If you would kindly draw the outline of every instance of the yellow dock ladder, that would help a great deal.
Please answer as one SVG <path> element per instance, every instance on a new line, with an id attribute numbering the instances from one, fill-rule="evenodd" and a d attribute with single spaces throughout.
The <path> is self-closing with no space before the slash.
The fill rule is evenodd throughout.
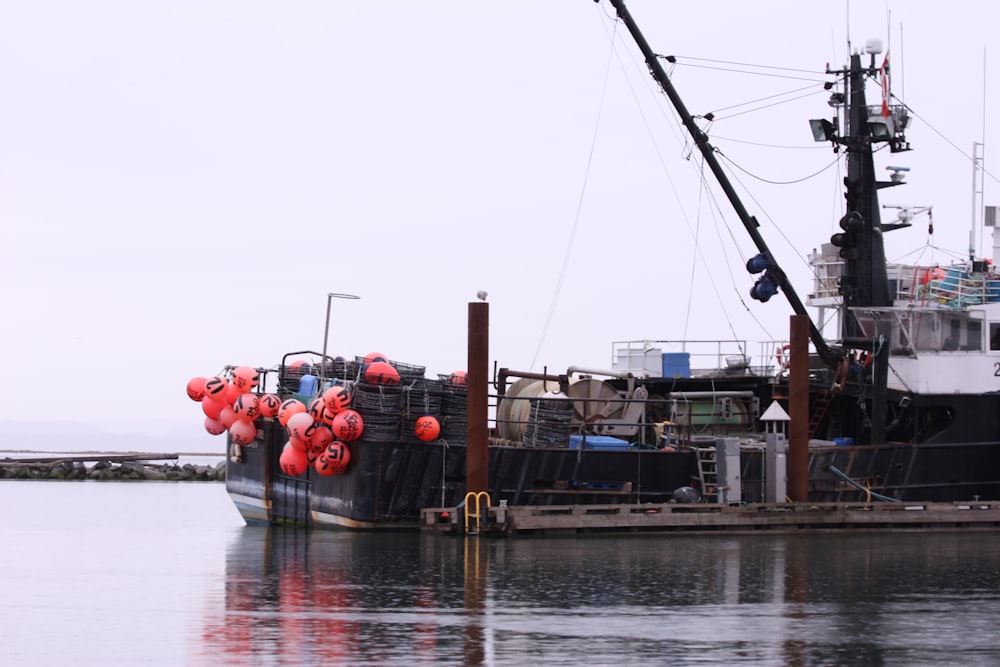
<path id="1" fill-rule="evenodd" d="M 466 495 L 464 501 L 464 510 L 465 522 L 464 526 L 466 534 L 479 534 L 480 530 L 483 511 L 483 507 L 481 503 L 482 499 L 485 499 L 485 510 L 491 506 L 491 500 L 488 492 L 483 491 L 477 492 L 470 491 Z M 474 500 L 475 508 L 474 513 L 469 510 L 473 503 Z M 474 530 L 470 530 L 470 522 L 474 520 Z"/>

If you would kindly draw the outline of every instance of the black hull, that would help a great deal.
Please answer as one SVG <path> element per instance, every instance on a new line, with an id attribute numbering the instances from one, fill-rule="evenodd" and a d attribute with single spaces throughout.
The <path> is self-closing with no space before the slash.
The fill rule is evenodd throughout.
<path id="1" fill-rule="evenodd" d="M 465 498 L 466 447 L 460 444 L 357 441 L 350 443 L 351 461 L 345 473 L 323 478 L 312 469 L 299 478 L 283 474 L 277 462 L 288 435 L 275 423 L 266 423 L 254 446 L 243 448 L 243 462 L 227 462 L 227 490 L 249 524 L 291 524 L 308 527 L 381 528 L 415 528 L 422 507 L 457 507 Z M 690 452 L 632 451 L 606 451 L 506 446 L 489 447 L 489 494 L 494 505 L 503 499 L 512 505 L 588 504 L 611 502 L 667 502 L 678 487 L 691 485 L 697 478 L 696 460 Z"/>
<path id="2" fill-rule="evenodd" d="M 311 528 L 386 529 L 416 529 L 422 507 L 456 507 L 465 500 L 465 449 L 464 445 L 356 441 L 351 444 L 352 460 L 345 473 L 324 478 L 312 470 L 300 478 L 282 474 L 277 461 L 287 436 L 279 425 L 268 422 L 254 445 L 243 449 L 243 463 L 228 462 L 227 488 L 248 524 L 287 524 Z M 693 451 L 666 452 L 654 450 L 606 451 L 500 446 L 489 447 L 489 493 L 493 505 L 504 499 L 511 505 L 543 505 L 668 502 L 677 488 L 697 482 L 697 462 Z M 1000 482 L 993 473 L 1000 468 L 1000 447 L 996 443 L 924 444 L 918 446 L 896 444 L 810 447 L 809 468 L 809 495 L 812 502 L 864 502 L 873 499 L 867 490 L 903 501 L 945 502 L 1000 499 Z M 763 502 L 763 454 L 758 449 L 741 452 L 743 502 Z"/>

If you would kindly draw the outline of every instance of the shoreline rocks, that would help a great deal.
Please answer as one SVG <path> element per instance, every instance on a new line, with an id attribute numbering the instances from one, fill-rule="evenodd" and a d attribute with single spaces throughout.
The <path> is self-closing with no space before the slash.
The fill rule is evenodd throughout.
<path id="1" fill-rule="evenodd" d="M 78 480 L 123 481 L 208 481 L 213 482 L 225 480 L 226 462 L 222 461 L 215 465 L 203 465 L 170 463 L 154 464 L 142 461 L 131 461 L 115 462 L 101 459 L 89 466 L 82 461 L 58 460 L 44 463 L 26 462 L 8 458 L 0 461 L 0 479 L 57 480 L 69 481 Z"/>

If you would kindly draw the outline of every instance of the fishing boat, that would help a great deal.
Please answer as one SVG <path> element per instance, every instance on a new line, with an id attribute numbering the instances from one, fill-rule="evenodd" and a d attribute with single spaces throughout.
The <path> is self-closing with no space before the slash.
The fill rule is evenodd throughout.
<path id="1" fill-rule="evenodd" d="M 488 364 L 473 338 L 488 336 L 487 303 L 470 302 L 469 372 L 428 377 L 425 367 L 374 354 L 346 359 L 308 350 L 289 353 L 273 368 L 228 367 L 222 375 L 188 388 L 193 399 L 210 401 L 208 384 L 234 414 L 206 410 L 208 429 L 228 433 L 227 491 L 247 523 L 359 529 L 417 528 L 421 508 L 461 506 L 472 486 L 484 488 L 491 503 L 517 505 L 682 502 L 741 503 L 793 499 L 819 502 L 997 500 L 1000 496 L 1000 275 L 993 269 L 1000 247 L 987 259 L 973 256 L 950 265 L 906 265 L 887 262 L 883 235 L 910 227 L 910 218 L 882 222 L 878 192 L 905 182 L 905 167 L 892 167 L 888 180 L 878 180 L 874 152 L 908 152 L 909 110 L 889 95 L 887 62 L 877 63 L 881 48 L 874 40 L 842 69 L 827 69 L 834 118 L 811 121 L 815 139 L 828 143 L 846 162 L 844 214 L 834 235 L 809 257 L 815 279 L 806 301 L 801 300 L 718 162 L 708 134 L 696 123 L 622 0 L 611 2 L 757 249 L 746 268 L 757 277 L 750 296 L 763 303 L 781 293 L 795 312 L 789 340 L 759 343 L 756 352 L 746 340 L 650 340 L 614 342 L 608 370 L 573 366 L 560 372 L 537 373 Z M 806 472 L 787 493 L 784 485 L 786 462 Z M 868 104 L 866 85 L 882 88 L 881 103 Z M 483 477 L 470 486 L 471 473 Z"/>

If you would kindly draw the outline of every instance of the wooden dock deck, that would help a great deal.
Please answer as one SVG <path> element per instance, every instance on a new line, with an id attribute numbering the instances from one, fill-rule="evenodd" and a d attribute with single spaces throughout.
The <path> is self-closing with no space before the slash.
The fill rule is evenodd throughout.
<path id="1" fill-rule="evenodd" d="M 529 506 L 480 506 L 478 515 L 474 509 L 466 516 L 465 506 L 456 508 L 424 508 L 421 513 L 421 531 L 451 534 L 514 535 L 593 533 L 774 534 L 847 532 L 884 532 L 991 531 L 1000 529 L 1000 502 L 977 502 L 964 503 L 767 503 L 732 506 L 720 504 L 616 504 Z"/>

